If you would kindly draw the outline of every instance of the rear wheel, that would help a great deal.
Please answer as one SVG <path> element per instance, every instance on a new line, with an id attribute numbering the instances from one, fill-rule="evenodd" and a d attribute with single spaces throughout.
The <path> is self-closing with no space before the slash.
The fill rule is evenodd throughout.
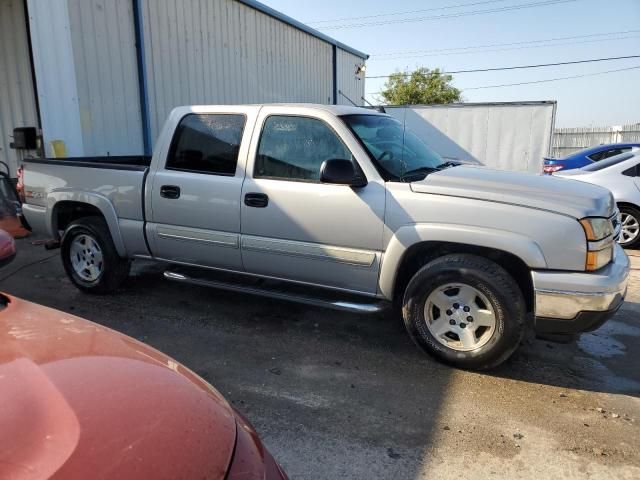
<path id="1" fill-rule="evenodd" d="M 621 230 L 619 240 L 619 244 L 624 248 L 632 248 L 637 246 L 640 241 L 640 210 L 633 207 L 624 206 L 620 208 L 621 218 Z"/>
<path id="2" fill-rule="evenodd" d="M 76 287 L 85 292 L 102 294 L 112 292 L 118 288 L 127 277 L 130 269 L 130 261 L 119 256 L 116 250 L 108 228 L 104 220 L 99 217 L 85 217 L 71 223 L 65 231 L 61 244 L 61 252 L 64 268 L 67 274 Z"/>
<path id="3" fill-rule="evenodd" d="M 431 355 L 444 362 L 457 367 L 471 369 L 484 369 L 493 367 L 503 362 L 514 352 L 523 337 L 525 329 L 526 309 L 523 295 L 513 278 L 500 265 L 481 257 L 468 254 L 451 254 L 439 258 L 429 263 L 417 272 L 408 284 L 403 300 L 403 316 L 407 330 L 415 343 Z"/>

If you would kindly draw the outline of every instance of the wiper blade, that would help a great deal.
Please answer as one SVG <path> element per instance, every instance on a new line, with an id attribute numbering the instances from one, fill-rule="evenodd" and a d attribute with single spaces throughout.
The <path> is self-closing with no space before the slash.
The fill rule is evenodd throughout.
<path id="1" fill-rule="evenodd" d="M 453 167 L 461 165 L 461 163 L 459 162 L 452 161 L 448 161 L 438 165 L 437 169 L 442 169 L 446 168 Z"/>
<path id="2" fill-rule="evenodd" d="M 404 181 L 408 178 L 407 177 L 422 175 L 425 177 L 429 174 L 435 172 L 440 171 L 440 168 L 434 167 L 419 167 L 421 168 L 414 169 L 406 172 L 401 176 L 401 180 Z"/>

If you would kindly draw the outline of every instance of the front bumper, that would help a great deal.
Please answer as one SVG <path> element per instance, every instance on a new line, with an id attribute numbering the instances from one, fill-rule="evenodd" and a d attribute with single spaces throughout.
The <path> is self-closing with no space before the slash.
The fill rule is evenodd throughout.
<path id="1" fill-rule="evenodd" d="M 630 266 L 629 260 L 623 249 L 616 243 L 614 251 L 614 259 L 610 264 L 595 272 L 584 273 L 540 271 L 533 271 L 532 276 L 535 298 L 535 329 L 537 333 L 562 334 L 575 334 L 596 329 L 614 314 L 623 302 L 626 292 Z"/>

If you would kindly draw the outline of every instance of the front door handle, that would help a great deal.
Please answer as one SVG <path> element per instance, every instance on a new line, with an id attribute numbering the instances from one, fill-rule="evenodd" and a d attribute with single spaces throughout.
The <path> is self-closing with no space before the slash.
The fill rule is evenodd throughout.
<path id="1" fill-rule="evenodd" d="M 246 193 L 244 199 L 244 204 L 250 207 L 260 208 L 264 208 L 268 206 L 268 202 L 269 200 L 267 195 L 262 193 Z"/>
<path id="2" fill-rule="evenodd" d="M 180 196 L 180 187 L 173 185 L 163 185 L 160 189 L 160 196 L 165 198 L 172 199 L 178 199 Z"/>

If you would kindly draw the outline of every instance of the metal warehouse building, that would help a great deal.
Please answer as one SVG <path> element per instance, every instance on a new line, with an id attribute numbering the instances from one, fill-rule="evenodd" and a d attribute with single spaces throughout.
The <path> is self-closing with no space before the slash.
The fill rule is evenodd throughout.
<path id="1" fill-rule="evenodd" d="M 169 111 L 177 105 L 285 102 L 309 102 L 331 104 L 362 104 L 364 93 L 364 73 L 361 68 L 368 56 L 334 40 L 258 2 L 248 0 L 0 0 L 0 160 L 8 163 L 14 174 L 20 155 L 36 155 L 34 151 L 9 147 L 32 147 L 28 129 L 26 139 L 12 138 L 15 127 L 36 127 L 45 155 L 91 156 L 149 154 Z"/>

